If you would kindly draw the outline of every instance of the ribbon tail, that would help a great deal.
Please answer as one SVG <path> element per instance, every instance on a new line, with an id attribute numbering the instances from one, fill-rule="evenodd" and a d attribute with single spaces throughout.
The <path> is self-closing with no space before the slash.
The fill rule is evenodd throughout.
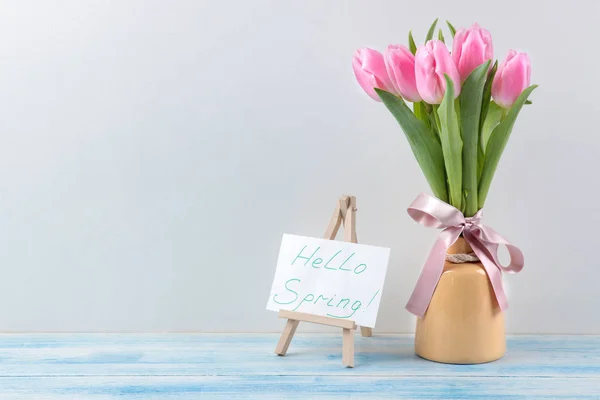
<path id="1" fill-rule="evenodd" d="M 448 228 L 441 233 L 431 250 L 417 282 L 414 290 L 406 306 L 406 310 L 419 317 L 424 317 L 437 285 L 443 271 L 447 249 L 457 240 L 461 233 L 462 229 Z"/>
<path id="2" fill-rule="evenodd" d="M 524 257 L 522 252 L 518 247 L 513 245 L 505 238 L 489 227 L 481 225 L 475 235 L 485 248 L 489 250 L 490 257 L 494 262 L 503 272 L 512 273 L 517 273 L 521 271 L 524 266 Z M 503 245 L 507 248 L 510 258 L 510 262 L 508 266 L 502 265 L 498 259 L 497 252 L 499 245 Z"/>
<path id="3" fill-rule="evenodd" d="M 472 235 L 465 233 L 465 238 L 474 252 L 480 260 L 486 272 L 493 289 L 496 299 L 501 310 L 504 311 L 508 308 L 508 303 L 506 295 L 504 291 L 501 271 L 495 261 L 486 250 L 485 245 Z"/>

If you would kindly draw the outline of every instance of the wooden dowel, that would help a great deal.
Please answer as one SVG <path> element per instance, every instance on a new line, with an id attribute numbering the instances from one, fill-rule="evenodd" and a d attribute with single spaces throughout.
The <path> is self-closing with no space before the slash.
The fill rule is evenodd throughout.
<path id="1" fill-rule="evenodd" d="M 343 197 L 342 195 L 338 201 L 340 208 L 341 216 L 343 220 L 346 218 L 346 213 L 349 206 L 350 196 L 348 196 L 344 195 Z"/>
<path id="2" fill-rule="evenodd" d="M 278 314 L 280 318 L 285 318 L 297 320 L 305 322 L 309 322 L 318 324 L 350 329 L 355 329 L 356 327 L 354 321 L 349 320 L 316 315 L 286 310 L 280 310 Z"/>
<path id="3" fill-rule="evenodd" d="M 366 327 L 360 326 L 361 336 L 366 337 L 372 337 L 372 328 L 368 327 Z"/>
<path id="4" fill-rule="evenodd" d="M 345 366 L 350 367 L 354 367 L 354 331 L 350 329 L 343 329 L 343 342 L 342 361 Z"/>
<path id="5" fill-rule="evenodd" d="M 336 236 L 342 222 L 342 218 L 340 206 L 340 202 L 338 202 L 324 235 L 324 238 L 330 240 L 334 240 Z"/>
<path id="6" fill-rule="evenodd" d="M 276 348 L 275 353 L 283 357 L 287 352 L 289 346 L 292 340 L 296 330 L 299 323 L 299 320 L 288 319 L 285 326 L 282 334 Z"/>
<path id="7" fill-rule="evenodd" d="M 344 222 L 344 241 L 353 243 L 357 243 L 356 226 L 356 199 L 354 196 L 350 196 L 348 202 L 348 207 L 345 215 Z"/>

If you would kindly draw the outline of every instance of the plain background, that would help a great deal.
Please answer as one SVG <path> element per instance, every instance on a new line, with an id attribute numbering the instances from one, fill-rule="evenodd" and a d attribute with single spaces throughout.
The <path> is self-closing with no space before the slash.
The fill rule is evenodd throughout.
<path id="1" fill-rule="evenodd" d="M 496 4 L 474 0 L 432 1 L 79 1 L 1 1 L 0 32 L 0 331 L 278 331 L 282 326 L 275 313 L 265 310 L 282 232 L 321 237 L 339 194 L 351 193 L 358 197 L 358 241 L 392 249 L 376 332 L 411 332 L 415 319 L 403 309 L 437 232 L 415 224 L 404 211 L 418 193 L 429 190 L 400 128 L 383 105 L 370 100 L 356 84 L 350 64 L 355 48 L 368 46 L 383 50 L 389 43 L 405 43 L 410 28 L 420 43 L 434 17 L 451 20 L 457 28 L 477 21 L 493 34 L 496 57 L 503 58 L 510 47 L 529 52 L 533 65 L 533 82 L 540 85 L 519 118 L 496 175 L 487 201 L 484 221 L 524 250 L 527 264 L 521 274 L 505 277 L 510 303 L 506 327 L 513 333 L 600 333 L 598 163 L 600 132 L 598 55 L 596 47 L 600 2 L 507 0 Z M 304 330 L 322 329 L 304 323 Z"/>

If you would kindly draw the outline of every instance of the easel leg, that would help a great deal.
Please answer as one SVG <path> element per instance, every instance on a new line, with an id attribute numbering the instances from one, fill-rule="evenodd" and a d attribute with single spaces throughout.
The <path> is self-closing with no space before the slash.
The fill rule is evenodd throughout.
<path id="1" fill-rule="evenodd" d="M 343 343 L 342 360 L 344 365 L 348 367 L 354 367 L 354 330 L 343 328 Z"/>
<path id="2" fill-rule="evenodd" d="M 372 335 L 372 328 L 368 327 L 366 327 L 360 326 L 361 334 L 364 337 L 371 337 Z"/>
<path id="3" fill-rule="evenodd" d="M 282 334 L 276 348 L 275 353 L 281 356 L 285 355 L 297 328 L 299 321 L 297 320 L 288 319 Z"/>

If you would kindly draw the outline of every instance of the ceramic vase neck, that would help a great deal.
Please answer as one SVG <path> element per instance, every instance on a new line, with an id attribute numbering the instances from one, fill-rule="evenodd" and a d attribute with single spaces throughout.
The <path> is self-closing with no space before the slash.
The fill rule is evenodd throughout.
<path id="1" fill-rule="evenodd" d="M 450 254 L 468 254 L 473 252 L 473 251 L 471 247 L 467 241 L 465 240 L 463 236 L 460 236 L 455 243 L 448 248 L 447 253 Z"/>

